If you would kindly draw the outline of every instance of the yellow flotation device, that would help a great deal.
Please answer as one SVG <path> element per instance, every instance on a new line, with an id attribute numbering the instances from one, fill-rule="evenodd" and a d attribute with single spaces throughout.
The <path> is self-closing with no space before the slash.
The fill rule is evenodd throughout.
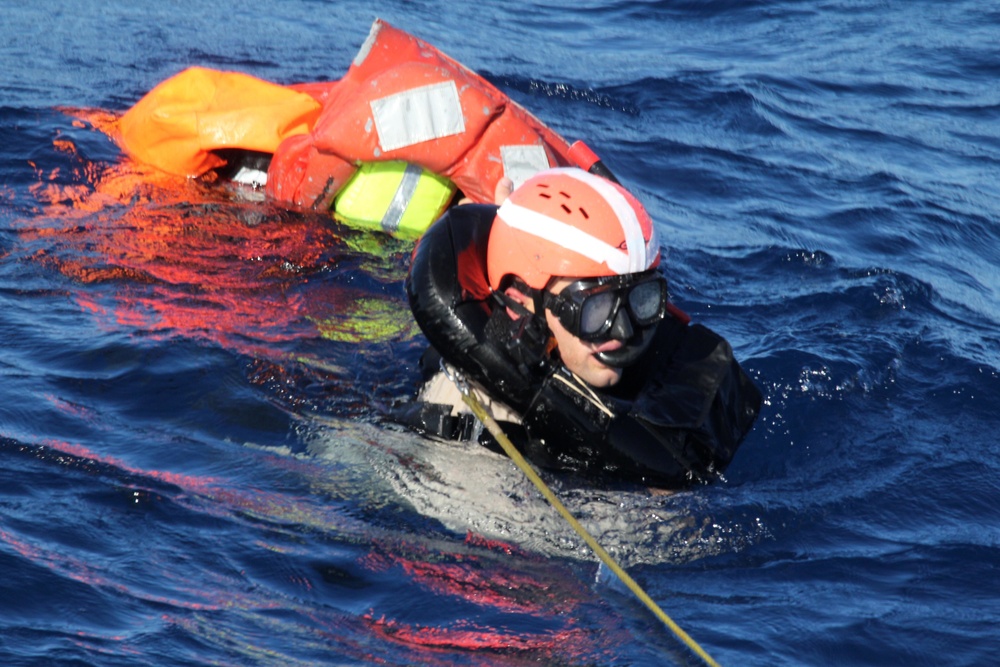
<path id="1" fill-rule="evenodd" d="M 455 195 L 456 187 L 452 181 L 415 164 L 400 161 L 364 162 L 335 198 L 332 212 L 336 219 L 356 227 L 381 230 L 399 238 L 418 238 L 446 209 Z"/>

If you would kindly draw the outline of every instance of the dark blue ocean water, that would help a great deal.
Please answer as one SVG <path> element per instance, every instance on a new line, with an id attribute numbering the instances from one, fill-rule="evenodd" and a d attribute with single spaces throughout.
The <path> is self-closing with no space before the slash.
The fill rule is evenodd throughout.
<path id="1" fill-rule="evenodd" d="M 164 179 L 131 180 L 117 150 L 81 110 L 123 111 L 158 81 L 192 64 L 239 70 L 284 83 L 335 78 L 345 70 L 376 16 L 416 34 L 482 73 L 570 139 L 584 138 L 644 201 L 662 231 L 674 299 L 697 319 L 725 334 L 767 395 L 765 410 L 722 483 L 666 498 L 552 484 L 659 604 L 722 665 L 993 665 L 1000 650 L 1000 198 L 1000 5 L 977 0 L 617 1 L 482 3 L 289 0 L 282 3 L 94 0 L 2 1 L 0 11 L 0 665 L 696 665 L 700 662 L 590 557 L 509 463 L 488 453 L 433 443 L 374 422 L 379 405 L 412 391 L 423 341 L 411 322 L 402 291 L 409 246 L 202 186 Z"/>

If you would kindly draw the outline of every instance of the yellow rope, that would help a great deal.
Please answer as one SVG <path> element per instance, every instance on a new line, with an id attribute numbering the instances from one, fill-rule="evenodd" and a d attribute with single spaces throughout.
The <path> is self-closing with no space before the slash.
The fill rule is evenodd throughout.
<path id="1" fill-rule="evenodd" d="M 502 447 L 508 456 L 532 482 L 547 500 L 571 526 L 605 565 L 614 572 L 623 583 L 682 641 L 706 663 L 712 667 L 719 667 L 718 663 L 693 639 L 668 616 L 630 576 L 579 522 L 562 503 L 519 452 L 497 423 L 476 398 L 468 387 L 459 384 L 463 399 L 475 415 Z"/>

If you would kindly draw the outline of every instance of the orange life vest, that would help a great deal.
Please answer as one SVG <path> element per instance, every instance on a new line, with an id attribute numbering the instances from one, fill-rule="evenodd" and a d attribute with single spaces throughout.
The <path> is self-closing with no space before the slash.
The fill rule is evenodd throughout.
<path id="1" fill-rule="evenodd" d="M 327 207 L 359 161 L 404 160 L 450 178 L 467 197 L 477 202 L 493 202 L 495 185 L 505 174 L 517 183 L 543 168 L 570 164 L 568 143 L 483 78 L 426 43 L 377 19 L 369 36 L 345 76 L 336 84 L 310 133 L 285 140 L 275 154 L 266 191 L 275 199 L 310 207 Z"/>
<path id="2" fill-rule="evenodd" d="M 119 126 L 121 147 L 135 158 L 174 174 L 196 177 L 225 164 L 215 150 L 235 148 L 272 153 L 265 193 L 274 200 L 304 207 L 327 209 L 361 163 L 398 159 L 448 177 L 472 201 L 492 203 L 497 182 L 506 175 L 517 184 L 542 168 L 577 163 L 566 141 L 483 78 L 426 43 L 377 19 L 364 45 L 341 81 L 282 86 L 239 73 L 190 68 L 157 86 L 124 115 Z"/>

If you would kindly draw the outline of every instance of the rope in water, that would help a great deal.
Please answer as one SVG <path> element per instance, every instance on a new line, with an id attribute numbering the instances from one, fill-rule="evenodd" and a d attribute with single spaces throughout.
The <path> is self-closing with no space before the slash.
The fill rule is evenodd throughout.
<path id="1" fill-rule="evenodd" d="M 719 667 L 718 663 L 691 637 L 670 618 L 576 519 L 520 453 L 493 418 L 482 405 L 465 382 L 454 369 L 449 368 L 445 371 L 455 383 L 462 395 L 463 399 L 476 417 L 497 441 L 510 459 L 514 462 L 556 510 L 570 525 L 598 557 L 629 589 L 656 616 L 685 644 L 707 664 L 713 667 Z"/>

